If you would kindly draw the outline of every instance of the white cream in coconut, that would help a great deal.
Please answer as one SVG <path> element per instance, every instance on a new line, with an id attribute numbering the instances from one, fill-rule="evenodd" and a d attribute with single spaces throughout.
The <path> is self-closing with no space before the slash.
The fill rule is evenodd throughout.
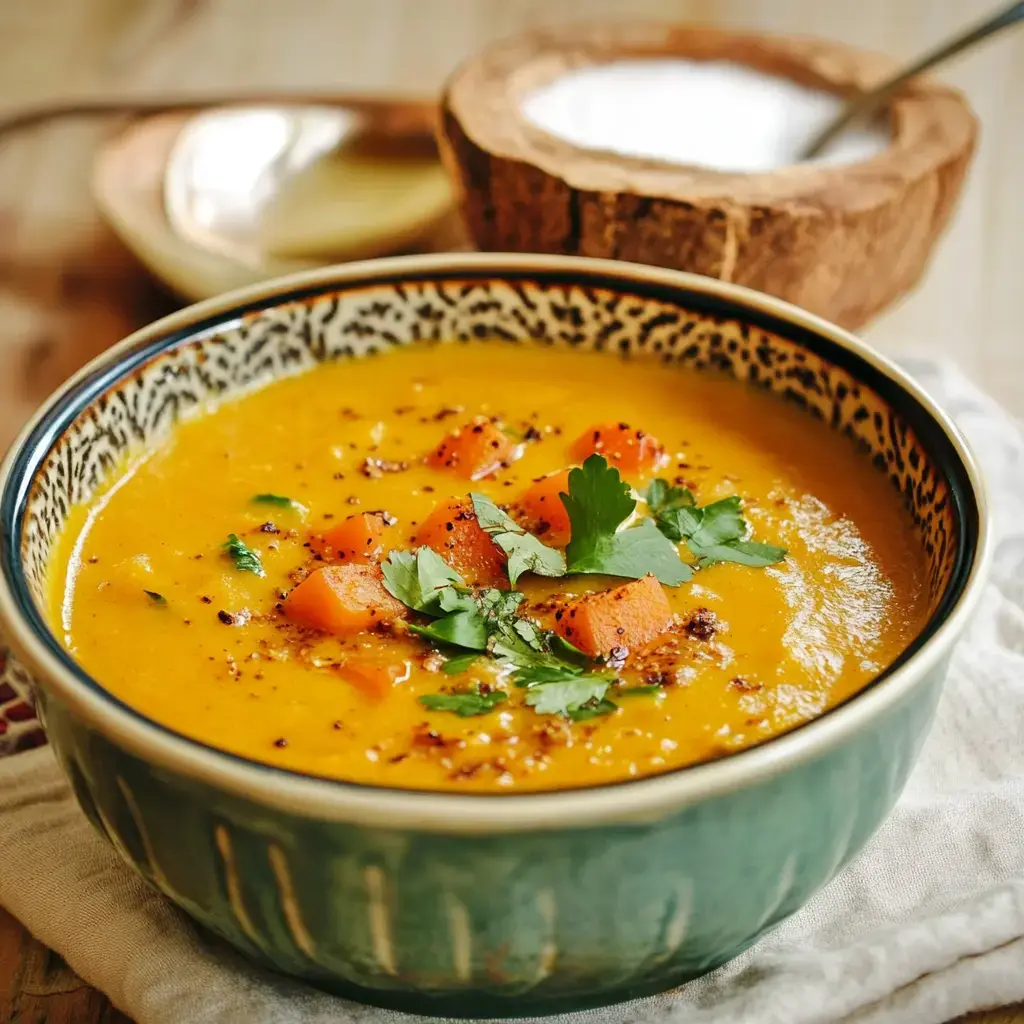
<path id="1" fill-rule="evenodd" d="M 759 172 L 794 164 L 801 147 L 843 107 L 840 97 L 805 87 L 787 79 L 728 62 L 658 59 L 625 60 L 571 70 L 525 96 L 521 107 L 525 117 L 539 128 L 581 147 L 726 171 Z M 878 127 L 845 131 L 815 162 L 841 164 L 866 160 L 886 147 L 890 136 Z"/>

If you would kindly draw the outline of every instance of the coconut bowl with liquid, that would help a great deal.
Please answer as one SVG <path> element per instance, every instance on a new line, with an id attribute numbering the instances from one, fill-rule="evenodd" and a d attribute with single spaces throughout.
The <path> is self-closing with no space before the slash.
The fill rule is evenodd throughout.
<path id="1" fill-rule="evenodd" d="M 734 32 L 703 27 L 624 23 L 577 26 L 517 36 L 484 49 L 455 72 L 446 84 L 439 134 L 443 157 L 458 183 L 464 221 L 478 249 L 550 253 L 620 259 L 695 272 L 778 296 L 848 328 L 860 327 L 915 286 L 956 204 L 976 144 L 977 122 L 961 93 L 925 77 L 914 80 L 891 100 L 876 123 L 844 135 L 817 161 L 797 164 L 795 153 L 849 98 L 892 72 L 894 61 L 832 41 Z"/>

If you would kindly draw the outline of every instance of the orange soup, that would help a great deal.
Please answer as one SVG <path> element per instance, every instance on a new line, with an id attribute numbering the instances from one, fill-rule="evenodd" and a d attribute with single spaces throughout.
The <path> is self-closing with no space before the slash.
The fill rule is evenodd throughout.
<path id="1" fill-rule="evenodd" d="M 125 466 L 110 487 L 73 514 L 57 548 L 51 615 L 69 651 L 109 691 L 154 720 L 215 747 L 292 770 L 376 785 L 454 791 L 514 791 L 585 786 L 656 773 L 738 751 L 805 722 L 856 692 L 895 659 L 920 630 L 926 617 L 924 557 L 888 481 L 844 439 L 782 401 L 730 380 L 602 354 L 478 343 L 455 346 L 421 346 L 375 358 L 336 363 L 278 382 L 186 421 L 149 457 Z"/>

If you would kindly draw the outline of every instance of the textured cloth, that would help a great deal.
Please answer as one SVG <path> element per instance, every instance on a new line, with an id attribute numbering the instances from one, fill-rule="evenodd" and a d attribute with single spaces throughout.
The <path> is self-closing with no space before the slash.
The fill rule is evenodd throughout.
<path id="1" fill-rule="evenodd" d="M 998 544 L 994 572 L 967 644 L 957 650 L 935 726 L 899 805 L 863 853 L 805 908 L 744 955 L 707 977 L 663 996 L 564 1018 L 580 1024 L 704 1024 L 848 1022 L 930 1024 L 976 1009 L 1024 1000 L 1024 443 L 1019 427 L 952 368 L 924 360 L 905 360 L 909 369 L 954 416 L 978 452 L 989 482 Z M 186 917 L 140 883 L 93 832 L 77 809 L 48 749 L 41 749 L 0 759 L 0 902 L 139 1024 L 313 1024 L 343 1021 L 400 1023 L 402 1015 L 361 1007 L 262 972 L 192 926 Z"/>

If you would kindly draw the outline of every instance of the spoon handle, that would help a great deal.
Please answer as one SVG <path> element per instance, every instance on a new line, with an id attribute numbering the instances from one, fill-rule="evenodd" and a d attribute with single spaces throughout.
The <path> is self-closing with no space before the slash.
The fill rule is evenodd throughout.
<path id="1" fill-rule="evenodd" d="M 894 94 L 910 79 L 979 42 L 989 36 L 1017 22 L 1024 20 L 1024 0 L 1021 0 L 928 52 L 911 65 L 903 69 L 895 75 L 849 102 L 836 119 L 831 122 L 810 141 L 801 154 L 800 160 L 807 160 L 819 155 L 823 148 L 852 123 L 870 113 Z"/>
<path id="2" fill-rule="evenodd" d="M 248 93 L 195 95 L 173 94 L 138 97 L 99 96 L 57 100 L 0 114 L 0 134 L 63 117 L 148 115 L 176 111 L 194 111 L 220 106 L 316 106 L 343 107 L 364 115 L 374 130 L 386 134 L 409 135 L 430 135 L 437 105 L 433 100 L 397 97 L 393 98 L 313 92 L 252 92 Z"/>

